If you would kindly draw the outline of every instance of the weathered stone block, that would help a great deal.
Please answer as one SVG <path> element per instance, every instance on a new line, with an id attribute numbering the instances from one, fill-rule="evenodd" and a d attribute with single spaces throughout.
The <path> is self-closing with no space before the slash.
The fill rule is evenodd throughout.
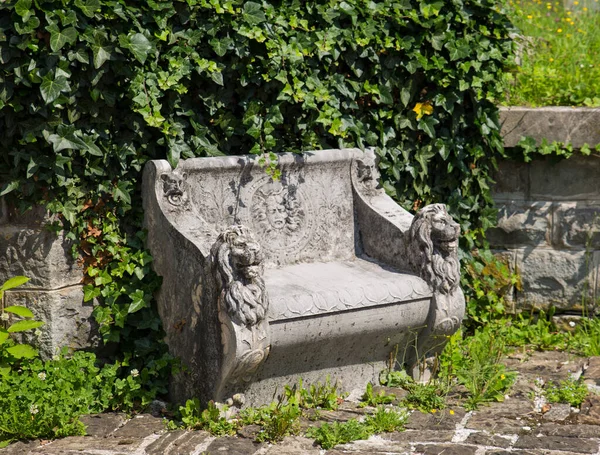
<path id="1" fill-rule="evenodd" d="M 496 248 L 507 247 L 532 246 L 540 246 L 550 244 L 550 239 L 552 231 L 552 203 L 539 201 L 528 202 L 524 201 L 511 201 L 497 203 L 498 213 L 498 222 L 497 227 L 487 230 L 487 237 L 491 246 Z"/>
<path id="2" fill-rule="evenodd" d="M 600 157 L 595 155 L 586 157 L 577 154 L 566 160 L 557 161 L 549 158 L 536 160 L 530 165 L 530 199 L 535 200 L 569 201 L 578 200 L 600 200 Z"/>
<path id="3" fill-rule="evenodd" d="M 526 249 L 518 251 L 517 266 L 522 278 L 523 290 L 517 293 L 517 303 L 520 308 L 532 307 L 544 309 L 554 306 L 560 310 L 575 309 L 580 310 L 583 299 L 591 301 L 596 292 L 597 287 L 596 272 L 597 264 L 586 260 L 586 251 L 576 251 L 544 249 Z"/>
<path id="4" fill-rule="evenodd" d="M 93 308 L 93 302 L 83 303 L 83 291 L 81 286 L 74 286 L 50 291 L 30 290 L 14 290 L 5 292 L 5 305 L 22 305 L 28 307 L 34 314 L 37 320 L 45 321 L 45 325 L 39 328 L 41 333 L 38 338 L 33 332 L 22 332 L 25 340 L 37 346 L 43 358 L 49 358 L 59 352 L 63 347 L 67 347 L 71 350 L 97 348 L 102 343 L 92 314 Z"/>
<path id="5" fill-rule="evenodd" d="M 29 288 L 57 289 L 67 286 L 79 284 L 83 276 L 83 268 L 70 255 L 70 242 L 66 241 L 63 233 L 56 234 L 41 227 L 29 227 L 18 225 L 6 224 L 0 226 L 0 280 L 4 281 L 14 276 L 21 275 L 27 276 L 31 280 L 23 286 Z"/>
<path id="6" fill-rule="evenodd" d="M 585 143 L 593 145 L 600 143 L 600 109 L 594 108 L 548 107 L 533 108 L 521 107 L 506 107 L 500 109 L 500 122 L 502 126 L 501 130 L 506 147 L 514 147 L 523 136 L 534 137 L 539 144 L 545 138 L 548 142 L 556 141 L 566 143 L 570 143 L 575 147 L 580 147 Z"/>
<path id="7" fill-rule="evenodd" d="M 553 233 L 553 242 L 555 247 L 560 248 L 582 248 L 590 250 L 600 249 L 600 201 L 575 201 L 567 202 L 555 203 Z"/>
<path id="8" fill-rule="evenodd" d="M 493 176 L 495 183 L 491 188 L 494 199 L 498 201 L 511 200 L 523 200 L 528 198 L 529 184 L 529 165 L 525 163 L 520 163 L 515 161 L 505 160 L 499 160 L 497 169 Z"/>

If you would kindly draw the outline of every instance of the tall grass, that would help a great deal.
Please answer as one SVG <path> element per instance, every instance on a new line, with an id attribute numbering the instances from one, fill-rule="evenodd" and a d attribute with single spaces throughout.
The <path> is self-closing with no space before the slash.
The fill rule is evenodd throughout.
<path id="1" fill-rule="evenodd" d="M 599 0 L 574 0 L 571 8 L 564 7 L 562 2 L 537 0 L 509 0 L 509 16 L 519 30 L 519 35 L 516 39 L 518 44 L 517 65 L 514 72 L 508 76 L 505 104 L 537 106 L 544 105 L 588 106 L 600 107 L 600 9 Z"/>

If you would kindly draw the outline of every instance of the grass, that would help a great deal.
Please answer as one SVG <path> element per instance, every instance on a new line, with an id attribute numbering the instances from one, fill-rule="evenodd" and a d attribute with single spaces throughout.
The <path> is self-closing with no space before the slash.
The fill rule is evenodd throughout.
<path id="1" fill-rule="evenodd" d="M 571 9 L 563 7 L 563 3 L 558 1 L 528 0 L 509 0 L 509 17 L 518 29 L 520 33 L 516 40 L 518 45 L 517 62 L 519 66 L 509 77 L 504 104 L 513 105 L 542 106 L 600 106 L 600 13 L 599 0 L 575 0 Z"/>

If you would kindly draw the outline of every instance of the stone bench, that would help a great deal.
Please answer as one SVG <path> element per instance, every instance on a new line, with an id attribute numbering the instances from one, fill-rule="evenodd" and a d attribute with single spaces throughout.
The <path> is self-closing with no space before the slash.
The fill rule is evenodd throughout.
<path id="1" fill-rule="evenodd" d="M 177 402 L 192 397 L 222 401 L 237 393 L 244 393 L 248 405 L 270 402 L 288 383 L 325 381 L 327 374 L 345 390 L 364 387 L 368 381 L 377 382 L 380 371 L 399 360 L 413 369 L 417 359 L 431 357 L 443 347 L 446 337 L 458 328 L 464 314 L 464 297 L 460 289 L 457 244 L 459 228 L 440 203 L 426 206 L 415 217 L 400 207 L 379 188 L 374 152 L 350 149 L 277 155 L 281 178 L 273 181 L 253 155 L 187 159 L 173 171 L 166 161 L 148 162 L 144 174 L 145 225 L 156 272 L 164 278 L 157 300 L 170 351 L 182 360 L 187 369 L 172 379 L 171 396 Z"/>

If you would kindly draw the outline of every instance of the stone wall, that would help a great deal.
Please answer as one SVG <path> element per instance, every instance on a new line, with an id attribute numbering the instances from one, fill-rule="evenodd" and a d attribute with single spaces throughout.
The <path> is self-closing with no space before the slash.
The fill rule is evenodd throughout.
<path id="1" fill-rule="evenodd" d="M 600 155 L 586 156 L 576 155 L 566 160 L 543 158 L 530 163 L 500 162 L 493 191 L 499 212 L 498 227 L 487 232 L 492 248 L 505 256 L 522 277 L 523 289 L 514 293 L 514 303 L 521 308 L 535 307 L 545 309 L 552 305 L 562 312 L 580 312 L 585 304 L 589 310 L 600 296 L 600 281 L 598 275 L 600 264 Z M 600 143 L 600 109 L 547 108 L 537 109 L 512 108 L 503 110 L 501 116 L 506 146 L 515 145 L 521 135 L 533 136 L 539 141 L 544 137 L 551 141 L 571 142 L 580 145 L 584 143 Z"/>
<path id="2" fill-rule="evenodd" d="M 0 304 L 4 307 L 12 305 L 25 305 L 35 314 L 36 319 L 44 321 L 45 325 L 39 329 L 41 333 L 37 336 L 29 332 L 24 334 L 25 338 L 39 347 L 43 356 L 47 358 L 59 352 L 61 348 L 66 346 L 70 349 L 95 348 L 101 342 L 92 316 L 93 302 L 83 302 L 82 267 L 70 256 L 70 244 L 64 238 L 62 233 L 55 233 L 48 229 L 49 219 L 43 209 L 31 210 L 23 215 L 18 214 L 13 210 L 8 210 L 4 201 L 0 198 L 0 284 L 13 276 L 24 275 L 31 280 L 21 287 L 5 292 L 3 300 Z"/>

